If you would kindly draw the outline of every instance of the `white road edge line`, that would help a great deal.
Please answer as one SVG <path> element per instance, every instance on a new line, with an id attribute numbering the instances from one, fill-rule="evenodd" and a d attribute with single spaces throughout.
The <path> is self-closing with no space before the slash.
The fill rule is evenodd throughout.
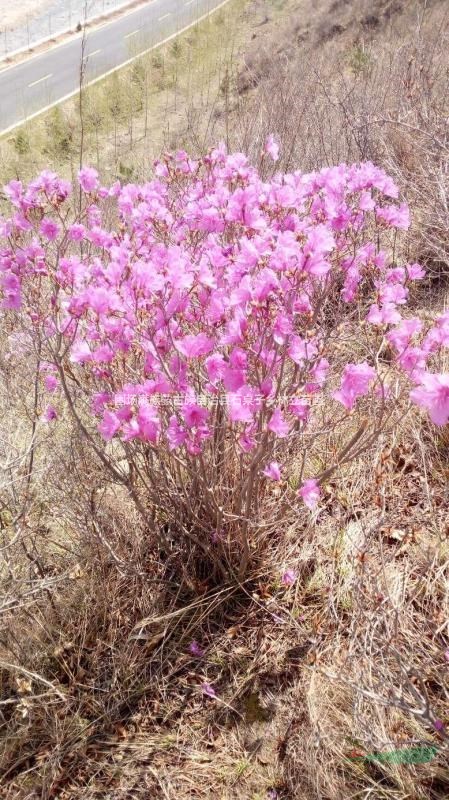
<path id="1" fill-rule="evenodd" d="M 127 66 L 140 57 L 168 43 L 191 28 L 210 16 L 229 2 L 229 0 L 222 0 L 215 8 L 201 16 L 178 31 L 172 34 L 164 40 L 150 47 L 117 66 L 109 70 L 100 76 L 84 84 L 85 87 L 92 85 L 104 79 Z M 28 122 L 45 113 L 60 104 L 75 96 L 79 93 L 79 86 L 78 88 L 29 116 L 15 123 L 4 130 L 0 131 L 0 139 L 12 131 Z"/>
<path id="2" fill-rule="evenodd" d="M 57 42 L 47 49 L 42 52 L 32 53 L 24 59 L 20 60 L 16 63 L 11 65 L 7 64 L 0 68 L 0 72 L 14 69 L 24 63 L 28 64 L 33 60 L 41 57 L 44 53 L 48 53 L 68 46 L 78 39 L 82 39 L 85 34 L 82 32 L 80 33 L 74 33 L 68 41 Z M 94 26 L 89 31 L 88 36 L 92 36 L 99 30 L 116 23 L 117 19 L 109 20 Z M 140 14 L 143 10 L 140 8 L 130 8 L 127 12 L 125 9 L 118 19 L 123 19 L 130 16 Z M 33 44 L 32 49 L 37 47 L 44 42 L 40 42 Z M 148 4 L 156 1 L 154 0 L 148 0 Z M 48 43 L 48 38 L 43 41 Z M 14 53 L 7 56 L 14 56 Z M 25 52 L 21 49 L 20 53 Z M 0 64 L 3 62 L 0 59 Z"/>
<path id="3" fill-rule="evenodd" d="M 51 77 L 52 77 L 52 73 L 50 73 L 28 84 L 28 88 L 30 88 L 36 85 L 37 85 Z"/>
<path id="4" fill-rule="evenodd" d="M 171 12 L 169 12 L 164 15 L 158 18 L 158 22 L 160 22 L 166 19 L 170 16 L 171 16 Z"/>

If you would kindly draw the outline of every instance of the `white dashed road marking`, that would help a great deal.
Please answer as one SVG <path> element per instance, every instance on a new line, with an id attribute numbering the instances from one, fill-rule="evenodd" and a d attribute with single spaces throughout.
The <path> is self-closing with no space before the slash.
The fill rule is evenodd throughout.
<path id="1" fill-rule="evenodd" d="M 53 75 L 50 73 L 42 77 L 35 81 L 31 82 L 28 86 L 28 88 L 30 88 L 46 80 Z"/>

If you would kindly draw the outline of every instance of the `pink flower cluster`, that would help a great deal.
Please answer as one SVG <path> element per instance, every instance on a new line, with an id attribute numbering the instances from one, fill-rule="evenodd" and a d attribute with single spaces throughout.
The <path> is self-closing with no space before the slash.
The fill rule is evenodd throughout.
<path id="1" fill-rule="evenodd" d="M 58 389 L 57 371 L 75 377 L 104 440 L 143 441 L 153 448 L 182 449 L 188 457 L 203 454 L 213 438 L 216 412 L 198 401 L 202 395 L 227 396 L 228 426 L 243 455 L 254 453 L 263 441 L 277 443 L 313 424 L 313 409 L 325 392 L 342 413 L 349 413 L 364 396 L 375 402 L 388 402 L 388 391 L 382 380 L 377 345 L 369 355 L 340 364 L 341 340 L 332 316 L 337 305 L 364 322 L 374 338 L 389 345 L 395 354 L 394 369 L 410 383 L 410 400 L 427 410 L 434 423 L 444 425 L 449 419 L 449 375 L 431 371 L 441 349 L 449 345 L 449 313 L 440 316 L 430 327 L 406 315 L 410 284 L 425 275 L 419 264 L 393 264 L 390 244 L 395 233 L 409 225 L 408 207 L 397 202 L 398 191 L 392 180 L 373 164 L 341 165 L 312 173 L 278 174 L 266 183 L 242 153 L 228 154 L 222 145 L 196 161 L 183 152 L 166 156 L 155 165 L 155 178 L 142 185 L 102 187 L 95 169 L 85 168 L 78 175 L 84 200 L 80 213 L 72 212 L 70 184 L 47 171 L 27 186 L 13 180 L 4 190 L 13 210 L 9 217 L 0 220 L 0 281 L 3 310 L 26 313 L 30 325 L 44 333 L 49 368 L 44 387 L 54 396 Z M 311 509 L 319 501 L 320 483 L 310 477 L 299 491 Z M 269 458 L 260 470 L 270 480 L 281 481 L 282 464 Z M 271 136 L 264 151 L 276 161 L 278 146 Z M 155 396 L 168 399 L 163 405 L 151 402 Z M 136 399 L 124 405 L 123 396 Z"/>

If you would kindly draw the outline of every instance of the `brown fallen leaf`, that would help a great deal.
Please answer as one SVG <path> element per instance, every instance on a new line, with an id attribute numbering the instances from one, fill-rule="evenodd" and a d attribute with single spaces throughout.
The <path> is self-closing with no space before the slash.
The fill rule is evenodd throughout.
<path id="1" fill-rule="evenodd" d="M 16 677 L 16 682 L 17 690 L 20 695 L 27 694 L 31 693 L 32 689 L 32 683 L 30 679 L 24 678 Z"/>
<path id="2" fill-rule="evenodd" d="M 124 726 L 124 725 L 120 723 L 116 723 L 114 727 L 116 736 L 120 739 L 126 739 L 128 738 L 128 734 L 127 730 Z"/>
<path id="3" fill-rule="evenodd" d="M 77 563 L 74 567 L 69 573 L 69 578 L 73 580 L 78 579 L 79 579 L 84 576 L 82 575 L 84 574 L 80 564 Z"/>
<path id="4" fill-rule="evenodd" d="M 166 634 L 166 629 L 159 633 L 155 635 L 148 640 L 145 645 L 145 650 L 148 654 L 154 651 L 164 639 Z"/>

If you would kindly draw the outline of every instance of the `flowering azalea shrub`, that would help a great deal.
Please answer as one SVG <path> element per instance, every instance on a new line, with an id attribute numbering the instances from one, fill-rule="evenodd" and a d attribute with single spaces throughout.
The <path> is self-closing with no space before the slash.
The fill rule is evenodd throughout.
<path id="1" fill-rule="evenodd" d="M 15 180 L 3 189 L 11 209 L 0 223 L 0 277 L 4 326 L 16 348 L 15 325 L 22 325 L 21 348 L 37 348 L 42 401 L 41 424 L 57 424 L 61 414 L 70 415 L 114 479 L 125 484 L 154 535 L 169 526 L 173 537 L 198 549 L 222 574 L 228 567 L 245 573 L 257 543 L 279 530 L 280 520 L 294 520 L 301 508 L 319 506 L 324 482 L 333 472 L 365 450 L 384 427 L 394 426 L 412 402 L 426 410 L 435 424 L 444 425 L 449 417 L 449 376 L 441 371 L 442 350 L 449 345 L 449 314 L 421 320 L 407 312 L 410 285 L 425 276 L 420 265 L 403 263 L 398 248 L 400 232 L 409 226 L 409 213 L 391 179 L 373 164 L 341 165 L 310 174 L 279 174 L 266 183 L 242 154 L 228 154 L 222 145 L 197 161 L 180 152 L 157 161 L 153 180 L 141 185 L 102 187 L 95 169 L 82 168 L 77 189 L 48 171 L 26 186 Z M 270 137 L 264 158 L 277 160 L 278 146 Z"/>

